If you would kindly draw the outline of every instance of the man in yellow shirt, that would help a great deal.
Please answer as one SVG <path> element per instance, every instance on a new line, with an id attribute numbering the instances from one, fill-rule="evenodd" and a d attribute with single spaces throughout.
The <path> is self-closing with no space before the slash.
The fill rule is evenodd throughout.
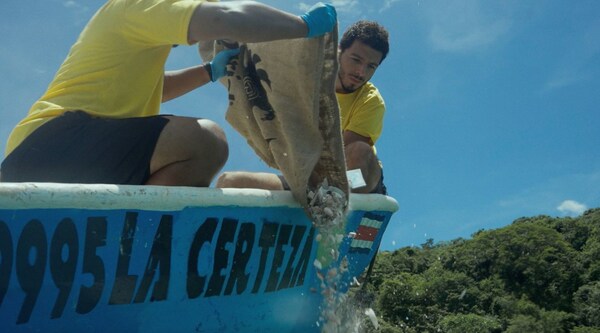
<path id="1" fill-rule="evenodd" d="M 173 45 L 220 39 L 241 42 L 257 42 L 319 36 L 332 30 L 338 20 L 333 6 L 318 3 L 305 14 L 298 16 L 252 1 L 208 2 L 197 0 L 108 0 L 89 22 L 70 51 L 44 95 L 33 105 L 28 114 L 15 128 L 9 137 L 4 160 L 1 167 L 0 181 L 134 184 L 208 186 L 228 158 L 228 146 L 223 130 L 212 120 L 159 114 L 161 103 L 180 96 L 224 75 L 227 63 L 239 50 L 229 50 L 218 54 L 212 62 L 178 71 L 164 72 L 164 65 Z"/>
<path id="2" fill-rule="evenodd" d="M 358 21 L 349 27 L 344 33 L 340 41 L 339 50 L 339 69 L 336 81 L 336 93 L 340 109 L 347 170 L 360 169 L 366 185 L 352 190 L 358 193 L 373 193 L 388 194 L 383 181 L 383 174 L 374 146 L 382 132 L 385 109 L 384 101 L 377 88 L 369 81 L 389 52 L 389 39 L 387 30 L 376 22 L 370 21 Z M 275 190 L 282 190 L 286 188 L 285 180 L 280 176 L 268 173 L 256 173 L 241 171 L 224 173 L 218 178 L 217 187 L 238 187 L 259 188 Z"/>

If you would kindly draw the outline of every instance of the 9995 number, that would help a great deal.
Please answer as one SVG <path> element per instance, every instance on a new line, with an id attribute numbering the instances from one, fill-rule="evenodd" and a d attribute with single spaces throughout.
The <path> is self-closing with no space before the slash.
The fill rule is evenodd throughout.
<path id="1" fill-rule="evenodd" d="M 50 315 L 52 319 L 61 317 L 73 288 L 80 251 L 80 245 L 76 227 L 71 218 L 64 218 L 58 224 L 50 240 L 43 225 L 38 219 L 31 219 L 24 227 L 18 237 L 15 248 L 10 230 L 6 222 L 0 221 L 0 310 L 1 310 L 10 286 L 12 271 L 14 267 L 17 282 L 25 295 L 18 314 L 16 324 L 28 323 L 42 287 L 48 267 L 51 279 L 58 292 Z M 105 277 L 105 268 L 103 260 L 96 253 L 96 248 L 106 245 L 107 222 L 104 217 L 90 217 L 87 221 L 82 262 L 82 273 L 91 274 L 93 283 L 89 286 L 80 285 L 75 311 L 81 314 L 90 312 L 98 304 L 104 287 Z"/>

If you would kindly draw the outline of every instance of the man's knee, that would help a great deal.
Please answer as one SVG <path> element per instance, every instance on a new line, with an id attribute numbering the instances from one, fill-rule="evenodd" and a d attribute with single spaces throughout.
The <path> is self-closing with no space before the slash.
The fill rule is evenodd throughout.
<path id="1" fill-rule="evenodd" d="M 218 188 L 229 188 L 236 187 L 235 177 L 232 172 L 223 172 L 217 179 L 215 185 Z"/>
<path id="2" fill-rule="evenodd" d="M 191 184 L 195 186 L 208 186 L 216 174 L 222 169 L 228 158 L 229 150 L 225 134 L 222 128 L 212 120 L 184 117 L 168 116 L 169 122 L 162 131 L 154 152 L 151 163 L 151 174 L 158 177 L 157 172 L 161 177 L 154 180 L 164 183 Z M 180 179 L 184 173 L 186 179 Z M 173 181 L 170 179 L 178 179 Z"/>
<path id="3" fill-rule="evenodd" d="M 218 177 L 215 186 L 219 188 L 253 188 L 271 190 L 284 190 L 285 188 L 283 178 L 275 174 L 260 172 L 232 171 L 234 172 L 225 172 Z"/>
<path id="4" fill-rule="evenodd" d="M 185 160 L 196 159 L 200 159 L 206 161 L 216 162 L 222 166 L 227 161 L 229 150 L 228 145 L 224 131 L 218 124 L 211 120 L 182 117 L 170 117 L 170 121 L 163 131 L 159 143 L 162 147 L 162 153 L 168 155 L 179 155 L 179 159 Z"/>
<path id="5" fill-rule="evenodd" d="M 204 119 L 199 119 L 198 122 L 204 130 L 208 131 L 209 134 L 205 133 L 200 133 L 201 137 L 197 140 L 207 140 L 204 142 L 204 147 L 208 147 L 214 161 L 219 170 L 225 165 L 229 155 L 229 147 L 224 130 L 216 123 L 210 120 Z M 198 158 L 206 158 L 206 151 L 202 149 L 199 151 L 202 155 Z"/>
<path id="6" fill-rule="evenodd" d="M 368 144 L 364 142 L 354 142 L 350 144 L 346 145 L 345 150 L 347 165 L 349 169 L 355 168 L 359 168 L 366 164 L 371 164 L 376 157 L 372 147 Z"/>
<path id="7" fill-rule="evenodd" d="M 207 158 L 206 153 L 209 152 L 224 164 L 227 159 L 229 152 L 229 148 L 224 130 L 215 122 L 207 119 L 197 119 L 196 121 L 197 125 L 192 128 L 189 133 L 189 138 L 182 143 L 186 145 L 196 146 L 195 152 L 201 155 L 200 158 Z"/>
<path id="8" fill-rule="evenodd" d="M 260 186 L 261 182 L 261 176 L 259 173 L 240 171 L 231 171 L 229 172 L 223 172 L 217 179 L 215 186 L 218 188 L 263 188 Z"/>
<path id="9" fill-rule="evenodd" d="M 198 119 L 194 130 L 189 133 L 189 137 L 181 144 L 190 146 L 190 159 L 198 166 L 199 170 L 204 170 L 205 173 L 215 175 L 224 167 L 229 155 L 229 146 L 223 129 L 216 123 L 207 119 Z"/>
<path id="10" fill-rule="evenodd" d="M 366 183 L 366 186 L 362 188 L 354 189 L 353 192 L 360 193 L 370 193 L 377 185 L 381 176 L 381 171 L 378 159 L 373 149 L 369 144 L 362 142 L 354 142 L 345 147 L 346 162 L 347 170 L 360 169 L 363 177 Z"/>

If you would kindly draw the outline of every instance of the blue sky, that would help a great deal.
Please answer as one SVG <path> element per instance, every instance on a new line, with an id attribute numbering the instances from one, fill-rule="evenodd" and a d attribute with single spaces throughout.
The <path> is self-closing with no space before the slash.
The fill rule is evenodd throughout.
<path id="1" fill-rule="evenodd" d="M 577 216 L 587 208 L 600 207 L 600 15 L 600 1 L 519 1 L 335 0 L 341 31 L 358 19 L 376 20 L 388 28 L 391 38 L 391 52 L 372 79 L 386 99 L 387 109 L 383 133 L 377 146 L 384 165 L 386 183 L 391 194 L 399 203 L 400 209 L 393 217 L 382 244 L 383 250 L 422 244 L 429 238 L 439 241 L 470 237 L 477 230 L 498 228 L 509 224 L 516 218 L 543 214 L 553 216 Z M 99 0 L 9 0 L 0 2 L 0 146 L 4 146 L 10 130 L 26 113 L 32 103 L 42 94 L 85 23 L 104 2 Z M 225 170 L 269 171 L 224 119 L 227 102 L 226 89 L 215 83 L 163 105 L 162 113 L 211 118 L 225 127 L 231 146 L 231 154 Z M 181 47 L 173 50 L 166 69 L 175 69 L 200 63 L 195 47 Z M 299 15 L 313 4 L 286 0 L 263 1 Z"/>

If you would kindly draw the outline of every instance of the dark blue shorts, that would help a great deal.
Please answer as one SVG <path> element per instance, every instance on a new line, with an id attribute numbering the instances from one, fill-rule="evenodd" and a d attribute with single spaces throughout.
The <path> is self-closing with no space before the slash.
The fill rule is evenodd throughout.
<path id="1" fill-rule="evenodd" d="M 376 186 L 370 193 L 373 193 L 387 195 L 387 189 L 384 183 L 383 184 L 384 177 L 383 172 L 383 168 L 381 168 L 381 176 Z"/>
<path id="2" fill-rule="evenodd" d="M 380 194 L 387 195 L 387 189 L 384 183 L 383 182 L 383 168 L 381 168 L 381 176 L 376 186 L 370 193 L 375 194 Z M 289 184 L 287 182 L 282 175 L 277 176 L 279 177 L 282 183 L 283 188 L 286 190 L 290 190 Z"/>
<path id="3" fill-rule="evenodd" d="M 150 176 L 150 163 L 159 135 L 169 120 L 162 116 L 120 119 L 98 118 L 81 111 L 68 112 L 47 122 L 27 137 L 1 164 L 1 182 L 44 182 L 77 183 L 130 184 L 139 185 L 144 184 Z"/>

